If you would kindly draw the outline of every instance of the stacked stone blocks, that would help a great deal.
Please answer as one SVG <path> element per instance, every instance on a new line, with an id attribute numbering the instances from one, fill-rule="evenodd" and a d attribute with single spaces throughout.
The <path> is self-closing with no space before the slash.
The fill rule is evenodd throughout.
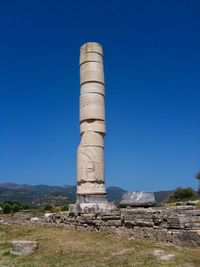
<path id="1" fill-rule="evenodd" d="M 106 192 L 104 182 L 104 137 L 106 133 L 105 120 L 105 110 L 104 99 L 105 95 L 104 82 L 103 59 L 103 51 L 101 45 L 93 42 L 89 42 L 82 46 L 80 52 L 80 126 L 81 142 L 78 149 L 77 162 L 77 193 L 79 202 L 84 202 L 83 198 L 89 196 L 93 196 L 101 195 L 105 196 Z"/>

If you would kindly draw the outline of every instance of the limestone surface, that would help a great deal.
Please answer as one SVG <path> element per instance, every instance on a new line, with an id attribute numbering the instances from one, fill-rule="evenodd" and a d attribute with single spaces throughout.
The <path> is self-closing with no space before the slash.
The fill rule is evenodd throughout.
<path id="1" fill-rule="evenodd" d="M 12 241 L 11 244 L 11 251 L 10 249 L 11 254 L 17 255 L 20 256 L 25 256 L 30 255 L 34 253 L 38 247 L 38 245 L 37 241 L 31 241 L 21 240 L 19 241 Z"/>
<path id="2" fill-rule="evenodd" d="M 122 197 L 122 201 L 121 199 L 120 205 L 123 206 L 128 207 L 126 206 L 135 207 L 150 207 L 155 205 L 156 203 L 154 193 L 146 192 L 126 192 Z"/>
<path id="3" fill-rule="evenodd" d="M 85 121 L 82 121 L 80 126 L 80 130 L 82 137 L 83 135 L 83 134 L 87 132 L 92 132 L 90 131 L 100 133 L 105 136 L 106 132 L 106 126 L 104 121 L 98 120 L 89 120 Z"/>
<path id="4" fill-rule="evenodd" d="M 81 196 L 94 195 L 94 199 L 96 195 L 105 195 L 106 193 L 104 181 L 104 137 L 106 133 L 105 118 L 105 102 L 104 74 L 103 59 L 103 50 L 100 44 L 94 42 L 90 42 L 83 45 L 80 50 L 80 127 L 81 141 L 77 153 L 77 193 L 78 197 Z"/>

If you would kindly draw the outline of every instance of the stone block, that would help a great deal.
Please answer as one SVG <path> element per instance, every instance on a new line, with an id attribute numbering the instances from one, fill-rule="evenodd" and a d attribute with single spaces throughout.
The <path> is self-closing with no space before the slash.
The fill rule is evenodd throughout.
<path id="1" fill-rule="evenodd" d="M 82 136 L 80 146 L 83 147 L 93 146 L 96 147 L 100 147 L 104 148 L 104 136 L 103 134 L 91 131 L 89 131 L 85 132 Z"/>
<path id="2" fill-rule="evenodd" d="M 80 83 L 81 85 L 88 82 L 98 82 L 104 84 L 104 75 L 103 64 L 98 62 L 87 62 L 81 65 L 80 66 Z"/>
<path id="3" fill-rule="evenodd" d="M 98 203 L 96 204 L 101 203 L 105 203 L 109 202 L 107 200 L 107 195 L 82 195 L 81 196 L 77 195 L 77 203 Z"/>
<path id="4" fill-rule="evenodd" d="M 81 136 L 84 132 L 88 131 L 92 131 L 102 133 L 105 135 L 106 133 L 106 128 L 105 121 L 97 120 L 89 120 L 81 122 L 80 127 Z"/>
<path id="5" fill-rule="evenodd" d="M 17 255 L 20 256 L 25 256 L 30 255 L 34 253 L 38 247 L 38 245 L 37 241 L 30 241 L 22 240 L 20 241 L 12 241 L 11 244 L 11 251 L 10 249 L 11 254 Z"/>
<path id="6" fill-rule="evenodd" d="M 91 83 L 85 83 L 82 85 L 81 86 L 81 94 L 92 93 L 98 93 L 104 95 L 105 95 L 105 89 L 103 84 L 94 82 L 89 82 Z"/>
<path id="7" fill-rule="evenodd" d="M 122 201 L 121 199 L 120 205 L 123 207 L 129 207 L 127 206 L 134 207 L 151 207 L 155 205 L 156 203 L 154 193 L 146 192 L 126 192 L 122 197 Z"/>
<path id="8" fill-rule="evenodd" d="M 87 62 L 96 62 L 103 63 L 103 58 L 101 54 L 92 52 L 84 52 L 86 53 L 81 53 L 80 56 L 80 65 L 81 65 Z"/>
<path id="9" fill-rule="evenodd" d="M 105 121 L 105 112 L 104 97 L 102 94 L 94 93 L 88 93 L 86 94 L 81 94 L 80 97 L 80 121 L 91 120 L 100 120 Z"/>
<path id="10" fill-rule="evenodd" d="M 77 204 L 69 204 L 68 211 L 69 209 L 69 215 L 72 214 L 76 214 L 77 212 Z"/>
<path id="11" fill-rule="evenodd" d="M 110 213 L 115 211 L 116 209 L 116 208 L 115 204 L 107 202 L 103 203 L 93 203 L 89 202 L 91 203 L 78 203 L 69 205 L 69 212 L 72 214 L 92 214 L 92 216 L 95 214 L 110 214 Z"/>
<path id="12" fill-rule="evenodd" d="M 97 213 L 104 214 L 110 214 L 110 213 L 115 211 L 117 208 L 115 204 L 114 203 L 110 203 L 109 202 L 105 203 L 98 203 L 97 206 Z"/>
<path id="13" fill-rule="evenodd" d="M 92 182 L 87 182 L 79 184 L 78 183 L 77 190 L 77 194 L 82 195 L 100 194 L 105 195 L 103 194 L 107 194 L 106 193 L 105 185 L 102 183 L 100 184 Z"/>
<path id="14" fill-rule="evenodd" d="M 96 53 L 103 55 L 103 51 L 102 47 L 99 43 L 93 42 L 89 42 L 85 43 L 85 44 L 81 46 L 80 51 L 82 53 L 87 53 L 91 52 Z"/>
<path id="15" fill-rule="evenodd" d="M 95 203 L 78 203 L 80 204 L 75 204 L 77 205 L 77 209 L 78 213 L 85 214 L 93 214 L 97 212 L 97 204 Z"/>

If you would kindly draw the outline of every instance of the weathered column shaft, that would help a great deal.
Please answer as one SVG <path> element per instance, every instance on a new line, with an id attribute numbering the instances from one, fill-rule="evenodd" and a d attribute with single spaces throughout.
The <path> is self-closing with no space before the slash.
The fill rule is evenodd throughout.
<path id="1" fill-rule="evenodd" d="M 77 158 L 77 195 L 79 199 L 86 196 L 94 197 L 97 195 L 106 195 L 104 179 L 104 135 L 106 134 L 105 119 L 105 110 L 104 99 L 105 95 L 104 84 L 103 55 L 101 44 L 90 42 L 82 45 L 80 52 L 80 126 L 81 142 L 78 149 Z"/>

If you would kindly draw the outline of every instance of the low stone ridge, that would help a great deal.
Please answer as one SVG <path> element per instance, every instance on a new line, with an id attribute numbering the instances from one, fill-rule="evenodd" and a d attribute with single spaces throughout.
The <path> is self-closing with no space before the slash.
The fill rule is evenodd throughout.
<path id="1" fill-rule="evenodd" d="M 104 231 L 124 237 L 142 238 L 146 238 L 154 240 L 174 244 L 174 245 L 200 247 L 200 211 L 191 206 L 181 206 L 183 207 L 163 208 L 126 208 L 117 210 L 106 214 L 99 212 L 97 213 L 79 214 L 71 212 L 67 212 L 58 214 L 53 214 L 45 219 L 46 223 L 63 226 L 77 230 L 83 231 L 87 230 L 96 231 Z"/>
<path id="2" fill-rule="evenodd" d="M 154 193 L 146 192 L 126 192 L 122 197 L 122 201 L 121 199 L 120 205 L 123 207 L 129 207 L 127 206 L 134 207 L 150 207 L 155 206 L 156 202 L 155 198 Z"/>
<path id="3" fill-rule="evenodd" d="M 30 255 L 34 253 L 38 247 L 38 245 L 37 241 L 28 241 L 22 240 L 20 241 L 12 241 L 11 244 L 11 251 L 10 249 L 11 254 L 17 255 L 20 256 L 25 256 Z"/>

